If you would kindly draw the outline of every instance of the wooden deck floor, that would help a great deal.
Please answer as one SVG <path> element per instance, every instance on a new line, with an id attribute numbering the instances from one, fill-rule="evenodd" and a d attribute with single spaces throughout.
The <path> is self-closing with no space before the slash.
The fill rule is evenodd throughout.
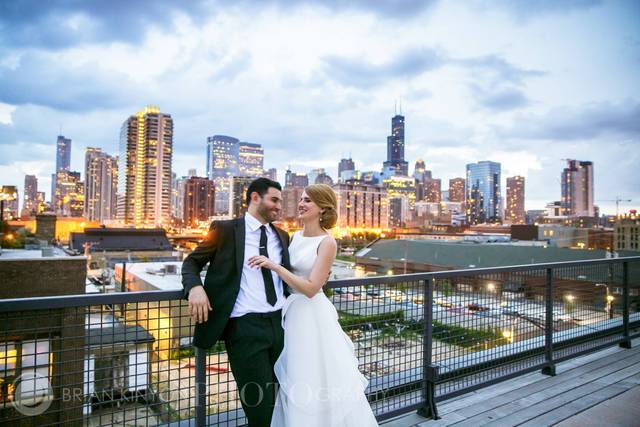
<path id="1" fill-rule="evenodd" d="M 640 340 L 633 340 L 633 349 L 610 348 L 558 364 L 556 368 L 557 375 L 553 377 L 532 373 L 443 402 L 438 405 L 440 420 L 427 420 L 415 414 L 408 415 L 383 423 L 384 427 L 430 427 L 521 426 L 548 426 L 555 425 L 564 427 L 607 426 L 640 427 Z"/>

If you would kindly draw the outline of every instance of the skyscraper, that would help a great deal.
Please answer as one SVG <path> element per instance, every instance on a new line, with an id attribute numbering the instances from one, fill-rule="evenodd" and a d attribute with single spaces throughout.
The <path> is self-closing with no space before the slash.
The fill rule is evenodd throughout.
<path id="1" fill-rule="evenodd" d="M 159 107 L 149 106 L 131 116 L 122 125 L 120 137 L 120 148 L 118 182 L 118 219 L 127 224 L 138 226 L 156 226 L 170 223 L 170 208 L 173 138 L 173 120 L 170 114 L 161 113 Z"/>
<path id="2" fill-rule="evenodd" d="M 38 204 L 37 177 L 34 175 L 25 175 L 24 191 L 23 196 L 23 202 L 22 217 L 29 217 L 33 216 L 38 213 L 39 203 Z"/>
<path id="3" fill-rule="evenodd" d="M 499 222 L 501 217 L 500 213 L 501 193 L 501 167 L 500 163 L 489 161 L 480 161 L 479 163 L 466 164 L 466 185 L 465 189 L 467 210 L 467 219 L 470 224 L 478 224 L 486 222 Z"/>
<path id="4" fill-rule="evenodd" d="M 232 218 L 238 218 L 242 216 L 246 213 L 248 206 L 246 199 L 246 193 L 250 184 L 255 178 L 249 177 L 235 176 L 231 178 L 231 183 L 229 197 L 229 213 Z"/>
<path id="5" fill-rule="evenodd" d="M 57 139 L 56 165 L 56 172 L 63 170 L 69 170 L 70 168 L 71 144 L 72 143 L 71 139 L 66 138 L 60 134 Z"/>
<path id="6" fill-rule="evenodd" d="M 81 176 L 80 172 L 74 171 L 61 170 L 56 173 L 56 190 L 55 199 L 57 203 L 53 208 L 56 213 L 61 216 L 82 217 L 84 212 L 84 184 L 81 180 Z"/>
<path id="7" fill-rule="evenodd" d="M 424 199 L 426 202 L 437 203 L 441 202 L 441 179 L 430 178 L 424 181 Z"/>
<path id="8" fill-rule="evenodd" d="M 116 193 L 118 182 L 118 165 L 117 159 L 105 153 L 99 148 L 86 147 L 85 159 L 84 214 L 89 220 L 101 223 L 115 219 L 117 205 L 116 200 Z"/>
<path id="9" fill-rule="evenodd" d="M 184 211 L 182 217 L 186 226 L 196 226 L 198 221 L 208 222 L 209 218 L 214 215 L 215 197 L 215 187 L 214 182 L 205 177 L 189 177 L 184 182 L 184 202 L 183 200 Z"/>
<path id="10" fill-rule="evenodd" d="M 264 150 L 260 144 L 245 142 L 239 142 L 238 152 L 239 154 L 238 162 L 239 166 L 239 172 L 241 176 L 245 176 L 257 178 L 263 174 Z"/>
<path id="11" fill-rule="evenodd" d="M 426 167 L 425 164 L 424 160 L 420 159 L 418 159 L 415 164 L 414 169 L 414 173 L 413 175 L 416 180 L 416 181 L 421 182 L 424 180 Z"/>
<path id="12" fill-rule="evenodd" d="M 350 158 L 344 158 L 340 160 L 338 167 L 338 181 L 342 181 L 346 180 L 342 177 L 342 173 L 348 171 L 355 171 L 355 165 L 352 159 Z"/>
<path id="13" fill-rule="evenodd" d="M 513 224 L 525 224 L 525 178 L 521 176 L 515 176 L 513 177 L 507 177 L 506 182 L 506 200 L 507 204 L 505 212 L 505 220 Z"/>
<path id="14" fill-rule="evenodd" d="M 567 166 L 563 171 L 561 177 L 561 203 L 563 211 L 563 215 L 576 217 L 581 216 L 594 216 L 595 211 L 594 207 L 593 176 L 593 163 L 590 161 L 583 161 L 567 159 Z"/>
<path id="15" fill-rule="evenodd" d="M 61 203 L 56 199 L 56 195 L 61 191 L 57 188 L 58 182 L 57 172 L 62 171 L 70 171 L 70 165 L 71 147 L 72 143 L 71 139 L 66 138 L 60 134 L 57 138 L 56 149 L 56 169 L 54 174 L 52 174 L 51 189 L 51 200 L 53 207 L 58 205 Z"/>
<path id="16" fill-rule="evenodd" d="M 448 200 L 452 202 L 464 202 L 465 198 L 465 178 L 458 177 L 449 180 L 449 195 Z"/>
<path id="17" fill-rule="evenodd" d="M 270 179 L 274 181 L 278 181 L 277 173 L 277 169 L 275 168 L 271 168 L 265 171 L 264 171 L 262 176 Z"/>
<path id="18" fill-rule="evenodd" d="M 240 174 L 239 159 L 239 140 L 233 137 L 224 135 L 215 135 L 207 138 L 206 169 L 207 177 L 215 183 L 215 213 L 225 215 L 229 213 L 229 198 L 231 181 L 231 177 L 236 176 Z"/>
<path id="19" fill-rule="evenodd" d="M 404 159 L 405 137 L 405 127 L 404 123 L 405 117 L 401 115 L 397 114 L 392 119 L 392 130 L 391 135 L 387 137 L 387 159 L 383 164 L 384 167 L 394 167 L 397 175 L 408 176 L 408 164 Z"/>

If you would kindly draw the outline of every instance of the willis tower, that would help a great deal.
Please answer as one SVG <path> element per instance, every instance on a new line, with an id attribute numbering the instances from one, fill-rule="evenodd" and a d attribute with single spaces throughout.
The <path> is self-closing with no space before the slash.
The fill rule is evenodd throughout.
<path id="1" fill-rule="evenodd" d="M 391 135 L 387 137 L 387 159 L 383 164 L 384 168 L 391 166 L 395 167 L 396 175 L 408 176 L 408 164 L 404 159 L 404 147 L 405 143 L 404 134 L 404 123 L 405 117 L 400 114 L 396 114 L 392 119 L 392 130 Z"/>

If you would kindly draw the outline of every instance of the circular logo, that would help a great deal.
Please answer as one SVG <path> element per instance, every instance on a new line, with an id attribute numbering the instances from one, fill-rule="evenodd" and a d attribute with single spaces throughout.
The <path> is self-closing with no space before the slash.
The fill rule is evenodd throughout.
<path id="1" fill-rule="evenodd" d="M 51 405 L 53 396 L 53 390 L 47 377 L 36 372 L 28 372 L 20 375 L 13 381 L 14 391 L 13 405 L 17 411 L 24 415 L 29 416 L 39 415 L 45 412 Z"/>

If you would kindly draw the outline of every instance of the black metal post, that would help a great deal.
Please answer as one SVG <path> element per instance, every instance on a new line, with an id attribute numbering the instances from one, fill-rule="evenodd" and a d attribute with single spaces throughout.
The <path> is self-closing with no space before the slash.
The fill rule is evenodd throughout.
<path id="1" fill-rule="evenodd" d="M 423 392 L 424 406 L 418 409 L 417 413 L 421 416 L 432 419 L 439 419 L 435 399 L 435 389 L 437 378 L 438 368 L 432 365 L 433 326 L 433 295 L 434 287 L 433 278 L 431 277 L 423 281 L 424 294 L 423 299 L 423 317 L 424 323 L 423 350 L 423 379 L 424 383 Z"/>
<path id="2" fill-rule="evenodd" d="M 629 322 L 629 308 L 630 304 L 629 293 L 628 262 L 623 262 L 623 298 L 622 305 L 623 327 L 623 338 L 619 345 L 619 346 L 623 348 L 630 349 L 631 347 L 630 333 Z"/>
<path id="3" fill-rule="evenodd" d="M 553 359 L 553 286 L 553 270 L 547 267 L 546 272 L 545 297 L 545 356 L 546 366 L 542 369 L 542 373 L 546 375 L 555 376 L 556 372 L 555 365 Z"/>
<path id="4" fill-rule="evenodd" d="M 196 370 L 195 374 L 196 378 L 196 425 L 199 427 L 204 427 L 206 424 L 206 405 L 207 399 L 206 388 L 206 350 L 199 347 L 195 347 L 195 356 Z"/>

